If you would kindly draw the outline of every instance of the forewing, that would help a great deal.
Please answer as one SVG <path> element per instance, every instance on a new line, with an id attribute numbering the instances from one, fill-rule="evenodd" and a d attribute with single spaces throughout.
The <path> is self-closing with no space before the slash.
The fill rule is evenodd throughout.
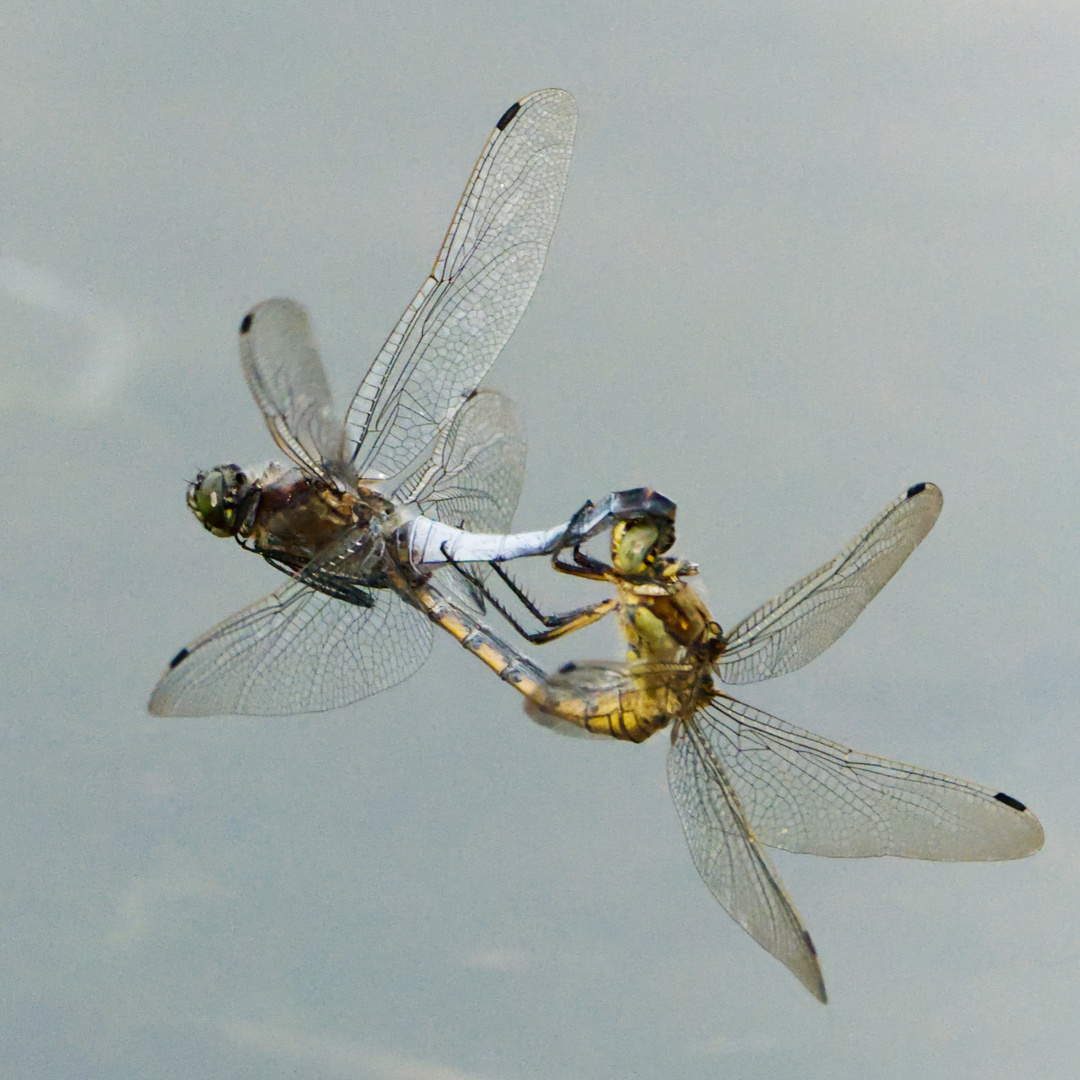
<path id="1" fill-rule="evenodd" d="M 1003 860 L 1027 856 L 1043 846 L 1043 829 L 1034 814 L 1011 796 L 946 775 L 857 752 L 721 695 L 696 715 L 698 729 L 714 760 L 721 761 L 732 778 L 755 834 L 763 844 L 795 852 L 836 857 L 896 856 L 945 861 Z"/>
<path id="2" fill-rule="evenodd" d="M 253 395 L 276 442 L 290 458 L 310 473 L 349 484 L 353 478 L 351 466 L 345 463 L 345 432 L 341 421 L 333 415 L 331 392 L 305 309 L 294 300 L 272 299 L 256 305 L 242 321 L 239 340 L 242 368 Z"/>
<path id="3" fill-rule="evenodd" d="M 430 652 L 433 634 L 429 621 L 388 588 L 370 591 L 370 607 L 347 603 L 294 581 L 231 617 L 195 640 L 175 658 L 153 692 L 148 711 L 158 716 L 276 715 L 332 710 L 394 685 L 418 670 Z"/>
<path id="4" fill-rule="evenodd" d="M 930 483 L 912 486 L 906 494 L 892 503 L 836 557 L 755 611 L 726 636 L 726 649 L 716 665 L 717 675 L 727 684 L 754 682 L 796 670 L 809 662 L 840 637 L 893 575 L 929 531 L 940 513 L 943 498 L 939 489 Z"/>
<path id="5" fill-rule="evenodd" d="M 362 477 L 395 476 L 407 468 L 421 450 L 435 442 L 440 428 L 475 390 L 519 322 L 539 279 L 562 201 L 576 125 L 576 106 L 571 94 L 551 88 L 528 95 L 504 114 L 481 154 L 459 204 L 432 272 L 394 329 L 359 388 L 347 415 L 347 430 L 355 445 L 351 458 Z"/>
<path id="6" fill-rule="evenodd" d="M 715 898 L 751 937 L 786 966 L 822 1003 L 827 999 L 815 947 L 773 865 L 753 833 L 734 790 L 715 751 L 692 720 L 682 725 L 667 758 L 669 785 L 696 868 Z"/>

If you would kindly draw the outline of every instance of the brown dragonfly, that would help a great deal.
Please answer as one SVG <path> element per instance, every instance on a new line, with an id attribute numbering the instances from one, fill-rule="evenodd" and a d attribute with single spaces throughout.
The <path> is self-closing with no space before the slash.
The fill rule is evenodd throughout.
<path id="1" fill-rule="evenodd" d="M 635 518 L 623 493 L 623 518 L 612 529 L 611 564 L 599 562 L 574 545 L 572 562 L 556 554 L 553 563 L 561 572 L 613 585 L 616 596 L 563 616 L 545 616 L 498 566 L 497 571 L 547 629 L 529 634 L 493 596 L 497 608 L 532 642 L 549 641 L 615 612 L 629 648 L 626 661 L 571 663 L 541 681 L 532 676 L 518 684 L 533 719 L 560 731 L 640 742 L 670 726 L 669 784 L 694 863 L 713 896 L 756 941 L 788 967 L 821 1002 L 827 997 L 814 945 L 765 848 L 838 857 L 894 856 L 945 861 L 1005 860 L 1023 857 L 1040 849 L 1044 833 L 1036 816 L 1013 796 L 940 773 L 864 754 L 792 725 L 729 696 L 716 683 L 744 684 L 791 672 L 808 663 L 841 636 L 931 529 L 942 507 L 941 491 L 932 484 L 917 484 L 888 506 L 837 556 L 772 599 L 725 633 L 687 579 L 698 573 L 697 565 L 664 555 L 674 541 L 674 504 L 651 492 Z"/>
<path id="2" fill-rule="evenodd" d="M 154 691 L 148 709 L 157 715 L 283 714 L 337 708 L 403 680 L 423 663 L 431 647 L 434 621 L 469 643 L 483 641 L 474 626 L 479 593 L 464 589 L 446 559 L 480 563 L 552 551 L 567 526 L 506 536 L 524 476 L 524 444 L 511 403 L 478 385 L 517 326 L 540 278 L 564 193 L 576 126 L 576 102 L 564 89 L 531 93 L 503 112 L 474 168 L 432 269 L 364 377 L 342 422 L 333 411 L 328 382 L 307 314 L 295 300 L 275 299 L 257 305 L 241 322 L 239 342 L 243 373 L 273 437 L 292 464 L 251 468 L 228 464 L 203 472 L 188 487 L 187 502 L 198 520 L 215 536 L 232 537 L 289 576 L 287 584 L 204 633 L 175 656 Z M 617 495 L 575 520 L 589 532 L 610 524 L 604 513 Z"/>

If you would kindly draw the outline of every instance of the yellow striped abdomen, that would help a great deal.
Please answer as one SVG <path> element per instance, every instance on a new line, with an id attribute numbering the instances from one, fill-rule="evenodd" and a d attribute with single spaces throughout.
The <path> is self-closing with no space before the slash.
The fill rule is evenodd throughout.
<path id="1" fill-rule="evenodd" d="M 694 671 L 689 665 L 654 665 L 592 661 L 579 664 L 569 664 L 550 676 L 527 696 L 530 701 L 527 711 L 534 720 L 544 723 L 544 716 L 555 717 L 597 735 L 640 743 L 685 715 L 696 699 L 693 689 Z"/>

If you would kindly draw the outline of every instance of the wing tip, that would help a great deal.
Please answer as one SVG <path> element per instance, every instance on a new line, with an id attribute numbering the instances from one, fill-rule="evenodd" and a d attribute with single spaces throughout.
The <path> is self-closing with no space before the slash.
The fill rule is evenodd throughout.
<path id="1" fill-rule="evenodd" d="M 542 97 L 548 98 L 552 103 L 558 101 L 563 111 L 576 117 L 577 111 L 577 104 L 573 95 L 568 90 L 552 87 L 531 92 L 509 106 L 504 112 L 496 124 L 496 130 L 501 132 L 505 130 L 524 107 L 535 104 L 535 99 Z"/>
<path id="2" fill-rule="evenodd" d="M 162 717 L 172 715 L 167 709 L 160 693 L 160 687 L 153 692 L 147 707 L 148 714 L 155 717 Z"/>
<path id="3" fill-rule="evenodd" d="M 803 942 L 806 948 L 810 962 L 804 970 L 794 972 L 802 983 L 821 1004 L 828 1004 L 827 994 L 816 948 L 808 931 L 804 929 L 802 933 Z"/>
<path id="4" fill-rule="evenodd" d="M 915 511 L 920 517 L 924 524 L 916 541 L 916 546 L 926 534 L 936 521 L 943 507 L 943 495 L 940 488 L 932 482 L 920 482 L 909 487 L 901 501 L 901 506 L 914 500 L 919 500 L 915 507 Z"/>
<path id="5" fill-rule="evenodd" d="M 940 488 L 935 484 L 931 482 L 919 482 L 909 487 L 905 494 L 905 500 L 909 500 L 925 493 L 939 501 L 943 499 Z"/>
<path id="6" fill-rule="evenodd" d="M 149 715 L 157 717 L 174 716 L 178 715 L 174 702 L 170 701 L 169 695 L 164 690 L 173 671 L 191 655 L 191 651 L 188 647 L 184 647 L 170 660 L 166 672 L 158 683 L 153 692 L 147 707 Z"/>
<path id="7" fill-rule="evenodd" d="M 521 101 L 514 101 L 504 112 L 496 124 L 496 129 L 502 132 L 506 128 L 518 113 L 521 107 Z"/>
<path id="8" fill-rule="evenodd" d="M 1003 792 L 999 792 L 994 795 L 994 799 L 1019 812 L 1025 812 L 1027 808 L 1025 804 Z"/>
<path id="9" fill-rule="evenodd" d="M 1021 815 L 1017 825 L 1022 831 L 1012 846 L 1008 847 L 997 857 L 1010 859 L 1023 858 L 1035 853 L 1043 847 L 1045 836 L 1041 823 L 1033 812 L 1022 802 L 1003 792 L 998 792 L 992 797 L 999 803 Z"/>

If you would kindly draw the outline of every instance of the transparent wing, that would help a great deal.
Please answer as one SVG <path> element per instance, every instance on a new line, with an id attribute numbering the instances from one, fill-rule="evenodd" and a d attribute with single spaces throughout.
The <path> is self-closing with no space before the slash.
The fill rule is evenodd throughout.
<path id="1" fill-rule="evenodd" d="M 335 709 L 399 683 L 418 669 L 430 653 L 433 635 L 428 619 L 388 588 L 370 591 L 370 606 L 360 606 L 323 594 L 294 581 L 232 616 L 191 643 L 172 662 L 154 690 L 148 709 L 157 716 L 275 715 Z"/>
<path id="2" fill-rule="evenodd" d="M 392 500 L 398 503 L 415 502 L 423 513 L 447 524 L 473 532 L 500 533 L 508 531 L 519 499 L 524 476 L 526 448 L 515 408 L 510 401 L 495 391 L 482 390 L 475 393 L 457 414 L 439 444 L 426 469 L 393 493 Z"/>
<path id="3" fill-rule="evenodd" d="M 722 695 L 696 714 L 697 739 L 730 773 L 757 838 L 764 844 L 795 852 L 837 857 L 896 856 L 945 861 L 1012 860 L 1031 854 L 1043 845 L 1043 829 L 1034 814 L 1011 796 L 953 777 L 857 752 Z"/>
<path id="4" fill-rule="evenodd" d="M 242 321 L 239 342 L 243 372 L 253 395 L 277 444 L 291 459 L 311 473 L 351 485 L 354 479 L 351 467 L 345 461 L 345 432 L 342 423 L 333 415 L 330 389 L 305 309 L 294 300 L 272 299 L 256 305 Z"/>
<path id="5" fill-rule="evenodd" d="M 894 574 L 929 531 L 941 511 L 942 492 L 934 484 L 918 484 L 886 508 L 869 526 L 832 560 L 759 608 L 726 636 L 726 649 L 715 668 L 722 681 L 731 684 L 754 682 L 796 670 L 815 658 L 841 635 Z"/>
<path id="6" fill-rule="evenodd" d="M 696 869 L 716 899 L 751 937 L 788 967 L 820 1002 L 827 999 L 815 947 L 773 865 L 754 834 L 717 754 L 692 721 L 681 725 L 668 756 L 669 785 Z"/>
<path id="7" fill-rule="evenodd" d="M 459 409 L 485 375 L 519 322 L 538 282 L 562 201 L 576 125 L 576 106 L 572 96 L 563 90 L 549 89 L 530 94 L 504 113 L 477 162 L 430 275 L 391 334 L 359 388 L 347 414 L 347 430 L 355 445 L 351 458 L 361 476 L 396 476 L 412 464 L 420 451 L 434 442 L 442 424 Z"/>
<path id="8" fill-rule="evenodd" d="M 507 533 L 519 498 L 524 475 L 526 447 L 513 403 L 493 390 L 480 390 L 469 399 L 443 433 L 425 469 L 390 495 L 396 503 L 414 502 L 423 514 L 458 528 L 480 533 Z M 474 613 L 484 612 L 485 606 L 480 592 L 451 567 L 435 571 L 435 579 L 441 592 Z M 472 571 L 482 579 L 487 576 L 487 567 L 474 566 Z"/>

